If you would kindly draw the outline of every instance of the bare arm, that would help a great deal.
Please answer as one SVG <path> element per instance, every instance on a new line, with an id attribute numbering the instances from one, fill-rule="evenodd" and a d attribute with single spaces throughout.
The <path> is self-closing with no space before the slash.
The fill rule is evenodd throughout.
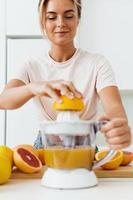
<path id="1" fill-rule="evenodd" d="M 0 95 L 0 109 L 15 109 L 20 107 L 27 102 L 27 101 L 36 96 L 47 96 L 52 98 L 58 101 L 61 101 L 60 96 L 61 94 L 64 95 L 68 96 L 68 98 L 73 98 L 73 96 L 82 97 L 82 94 L 78 91 L 76 89 L 72 83 L 67 81 L 61 80 L 49 81 L 45 81 L 30 83 L 26 85 L 25 83 L 19 80 L 13 79 L 15 80 L 11 80 L 6 86 L 4 90 Z"/>
<path id="2" fill-rule="evenodd" d="M 103 104 L 104 109 L 107 116 L 107 119 L 111 120 L 105 125 L 103 127 L 101 130 L 105 135 L 107 141 L 111 148 L 118 149 L 120 149 L 128 146 L 131 142 L 131 131 L 129 126 L 128 125 L 128 121 L 124 108 L 122 104 L 121 98 L 117 87 L 107 87 L 100 91 L 99 95 L 101 100 Z"/>
<path id="3" fill-rule="evenodd" d="M 127 118 L 122 102 L 118 88 L 114 86 L 110 87 L 107 87 L 101 90 L 99 94 L 101 100 L 104 108 L 104 110 L 107 116 L 111 119 L 115 117 L 115 118 L 118 117 L 127 119 Z"/>
<path id="4" fill-rule="evenodd" d="M 33 95 L 30 91 L 25 83 L 19 80 L 13 79 L 15 80 L 11 80 L 6 86 L 4 90 L 0 95 L 0 109 L 15 109 L 20 107 L 33 97 Z"/>

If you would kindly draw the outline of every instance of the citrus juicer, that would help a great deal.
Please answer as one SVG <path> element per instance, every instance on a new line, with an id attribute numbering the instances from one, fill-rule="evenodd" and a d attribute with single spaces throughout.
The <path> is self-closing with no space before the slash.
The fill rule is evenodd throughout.
<path id="1" fill-rule="evenodd" d="M 45 163 L 47 168 L 43 176 L 42 181 L 42 185 L 47 187 L 61 189 L 74 189 L 90 187 L 97 185 L 98 181 L 94 172 L 93 173 L 93 169 L 98 167 L 102 165 L 108 161 L 114 156 L 115 152 L 114 150 L 110 150 L 106 156 L 101 160 L 97 162 L 94 162 L 95 152 L 95 145 L 96 135 L 97 131 L 99 131 L 101 127 L 106 122 L 94 121 L 80 120 L 79 115 L 79 111 L 83 109 L 84 107 L 82 100 L 75 97 L 71 100 L 66 97 L 62 97 L 63 101 L 62 105 L 57 102 L 54 103 L 54 109 L 59 111 L 56 121 L 44 121 L 40 122 L 40 130 L 42 134 L 43 141 L 45 150 Z"/>

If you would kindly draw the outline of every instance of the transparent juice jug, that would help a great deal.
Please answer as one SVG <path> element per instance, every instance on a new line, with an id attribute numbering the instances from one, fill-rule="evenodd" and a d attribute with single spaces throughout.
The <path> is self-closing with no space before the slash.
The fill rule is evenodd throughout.
<path id="1" fill-rule="evenodd" d="M 91 187 L 97 185 L 98 181 L 93 170 L 93 169 L 98 167 L 102 165 L 113 157 L 115 153 L 115 150 L 110 150 L 108 154 L 101 160 L 96 163 L 94 159 L 95 157 L 96 139 L 96 135 L 97 131 L 99 131 L 101 127 L 105 122 L 95 121 L 85 121 L 81 120 L 77 121 L 71 120 L 72 121 L 60 122 L 56 121 L 52 121 L 48 122 L 44 121 L 40 123 L 40 130 L 42 134 L 45 151 L 45 163 L 47 167 L 46 171 L 44 173 L 42 180 L 42 185 L 49 187 L 63 189 L 71 189 Z"/>

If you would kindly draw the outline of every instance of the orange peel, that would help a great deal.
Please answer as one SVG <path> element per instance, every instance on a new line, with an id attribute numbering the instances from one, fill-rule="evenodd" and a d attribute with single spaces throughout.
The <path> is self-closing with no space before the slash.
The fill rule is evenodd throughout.
<path id="1" fill-rule="evenodd" d="M 123 159 L 121 163 L 121 166 L 125 166 L 131 163 L 133 159 L 133 153 L 128 151 L 123 151 Z"/>
<path id="2" fill-rule="evenodd" d="M 4 155 L 0 155 L 0 185 L 6 183 L 10 177 L 11 175 L 11 171 L 12 169 L 10 160 L 5 156 Z"/>
<path id="3" fill-rule="evenodd" d="M 12 167 L 13 165 L 13 151 L 10 147 L 3 145 L 1 145 L 0 148 L 0 155 L 5 156 L 8 160 L 9 158 L 9 160 L 11 164 Z"/>
<path id="4" fill-rule="evenodd" d="M 84 109 L 84 104 L 83 99 L 75 97 L 74 97 L 71 99 L 69 99 L 69 98 L 65 96 L 61 96 L 60 98 L 62 99 L 62 102 L 60 103 L 56 101 L 53 103 L 53 107 L 55 110 L 62 111 L 69 111 L 67 110 L 74 111 L 80 111 Z"/>
<path id="5" fill-rule="evenodd" d="M 101 167 L 106 170 L 113 170 L 118 168 L 122 162 L 123 158 L 123 151 L 119 150 L 117 150 L 117 151 L 113 158 L 109 161 L 103 165 Z M 109 150 L 103 150 L 98 152 L 95 154 L 95 158 L 97 162 L 98 161 L 102 159 L 107 154 Z"/>

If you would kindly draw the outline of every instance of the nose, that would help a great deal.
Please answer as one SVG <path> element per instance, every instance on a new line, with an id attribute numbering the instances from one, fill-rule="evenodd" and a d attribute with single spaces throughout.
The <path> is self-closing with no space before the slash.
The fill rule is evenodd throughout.
<path id="1" fill-rule="evenodd" d="M 59 16 L 57 20 L 57 27 L 61 27 L 65 26 L 65 24 L 64 20 L 62 16 Z"/>

